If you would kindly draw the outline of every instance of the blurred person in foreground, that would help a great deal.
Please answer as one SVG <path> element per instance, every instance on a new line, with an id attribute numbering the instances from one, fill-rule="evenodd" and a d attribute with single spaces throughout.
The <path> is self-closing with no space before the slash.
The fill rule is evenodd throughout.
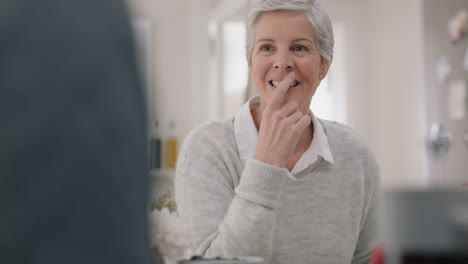
<path id="1" fill-rule="evenodd" d="M 181 150 L 175 179 L 177 204 L 181 216 L 190 226 L 193 248 L 197 254 L 207 257 L 222 256 L 260 256 L 268 263 L 302 264 L 307 263 L 368 263 L 373 248 L 379 243 L 377 227 L 377 211 L 379 192 L 379 171 L 377 162 L 363 138 L 347 126 L 317 118 L 309 109 L 314 94 L 321 80 L 326 76 L 332 60 L 334 42 L 331 22 L 328 16 L 315 0 L 254 0 L 250 8 L 247 23 L 247 59 L 259 96 L 251 98 L 242 108 L 235 118 L 205 124 L 192 131 L 187 137 Z"/>
<path id="2" fill-rule="evenodd" d="M 87 264 L 146 263 L 150 260 L 147 226 L 147 196 L 148 180 L 146 150 L 146 125 L 144 102 L 136 68 L 133 40 L 124 1 L 114 0 L 81 1 L 75 0 L 47 0 L 41 1 L 1 0 L 0 7 L 0 111 L 2 125 L 0 131 L 0 263 L 72 263 Z"/>

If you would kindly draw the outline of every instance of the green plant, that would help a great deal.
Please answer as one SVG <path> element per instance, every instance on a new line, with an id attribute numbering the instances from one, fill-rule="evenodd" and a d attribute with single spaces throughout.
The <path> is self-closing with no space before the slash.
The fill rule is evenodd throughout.
<path id="1" fill-rule="evenodd" d="M 154 198 L 151 203 L 151 211 L 155 210 L 156 208 L 159 212 L 162 208 L 166 207 L 171 212 L 175 212 L 177 209 L 176 202 L 171 198 L 172 194 L 171 190 L 166 190 L 162 195 L 157 198 Z"/>

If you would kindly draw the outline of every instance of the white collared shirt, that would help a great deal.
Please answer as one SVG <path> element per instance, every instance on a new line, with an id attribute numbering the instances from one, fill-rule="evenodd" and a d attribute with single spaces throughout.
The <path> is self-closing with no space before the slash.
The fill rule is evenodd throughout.
<path id="1" fill-rule="evenodd" d="M 260 96 L 254 96 L 245 103 L 234 119 L 234 131 L 239 152 L 240 158 L 244 166 L 247 160 L 253 158 L 255 151 L 258 138 L 258 132 L 250 112 L 260 106 Z M 292 179 L 298 179 L 305 175 L 309 174 L 316 166 L 320 160 L 322 158 L 327 161 L 334 164 L 334 160 L 329 147 L 328 138 L 321 123 L 318 120 L 310 110 L 312 122 L 314 129 L 313 139 L 307 150 L 303 154 L 289 174 Z"/>

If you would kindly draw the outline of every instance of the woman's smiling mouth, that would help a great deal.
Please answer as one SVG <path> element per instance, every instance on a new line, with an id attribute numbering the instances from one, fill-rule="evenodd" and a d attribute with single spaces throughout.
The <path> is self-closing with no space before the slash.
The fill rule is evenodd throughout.
<path id="1" fill-rule="evenodd" d="M 274 80 L 270 80 L 269 83 L 271 85 L 274 87 L 276 87 L 282 82 L 280 81 Z M 291 87 L 295 87 L 299 85 L 300 83 L 300 82 L 296 80 L 293 82 L 294 83 L 289 86 Z"/>

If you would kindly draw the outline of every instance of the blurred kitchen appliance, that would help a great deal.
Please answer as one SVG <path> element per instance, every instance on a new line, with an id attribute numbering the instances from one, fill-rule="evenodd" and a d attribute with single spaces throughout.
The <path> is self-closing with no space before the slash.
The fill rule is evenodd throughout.
<path id="1" fill-rule="evenodd" d="M 445 189 L 432 189 L 428 190 L 406 190 L 392 191 L 385 193 L 382 225 L 384 237 L 385 259 L 385 264 L 445 264 L 468 263 L 468 190 L 459 189 L 455 190 Z"/>

